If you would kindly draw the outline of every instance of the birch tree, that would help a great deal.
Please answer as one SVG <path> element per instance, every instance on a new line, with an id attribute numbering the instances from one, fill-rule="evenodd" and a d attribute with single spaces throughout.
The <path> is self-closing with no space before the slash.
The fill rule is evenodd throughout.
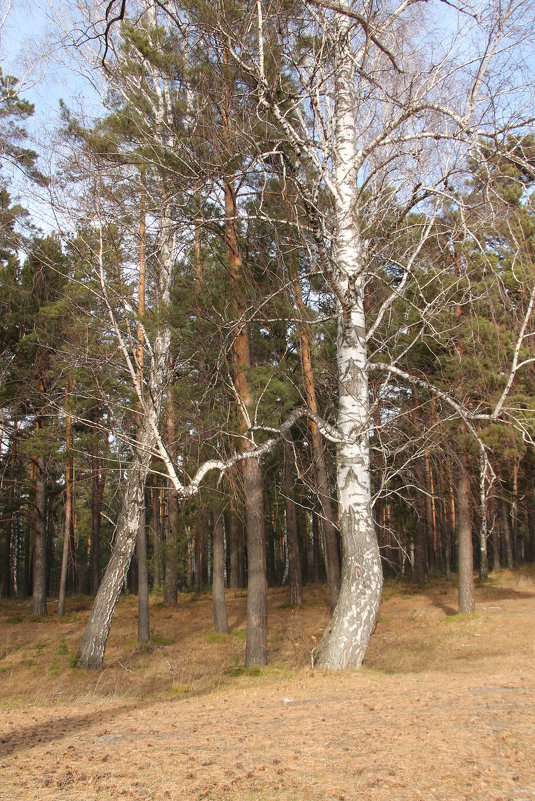
<path id="1" fill-rule="evenodd" d="M 313 0 L 289 11 L 257 2 L 249 7 L 250 26 L 257 25 L 257 48 L 246 47 L 226 25 L 223 7 L 218 22 L 224 28 L 233 57 L 258 88 L 258 111 L 280 143 L 277 153 L 291 189 L 300 198 L 301 216 L 308 240 L 313 242 L 318 266 L 336 298 L 338 318 L 337 355 L 339 397 L 337 427 L 342 439 L 337 452 L 338 509 L 343 549 L 342 581 L 338 603 L 318 650 L 317 665 L 338 669 L 361 664 L 374 625 L 382 586 L 381 563 L 371 510 L 369 435 L 370 421 L 368 378 L 371 370 L 380 372 L 385 387 L 401 380 L 434 391 L 427 380 L 400 367 L 408 350 L 432 334 L 432 320 L 436 307 L 449 302 L 443 290 L 429 299 L 420 285 L 418 320 L 409 330 L 392 330 L 388 324 L 393 307 L 411 283 L 425 244 L 446 202 L 458 208 L 459 226 L 467 234 L 461 194 L 469 154 L 478 155 L 484 143 L 497 150 L 503 147 L 503 134 L 525 120 L 527 99 L 524 77 L 516 68 L 519 53 L 526 45 L 526 30 L 520 27 L 522 15 L 533 16 L 531 4 L 479 8 L 463 5 L 452 18 L 449 5 L 408 3 L 335 3 Z M 501 415 L 502 401 L 486 412 L 468 407 L 462 400 L 437 389 L 442 402 L 454 410 L 477 438 L 474 419 Z M 365 299 L 367 287 L 374 277 L 390 288 L 379 308 L 367 313 Z M 516 93 L 513 109 L 507 99 L 513 88 Z"/>

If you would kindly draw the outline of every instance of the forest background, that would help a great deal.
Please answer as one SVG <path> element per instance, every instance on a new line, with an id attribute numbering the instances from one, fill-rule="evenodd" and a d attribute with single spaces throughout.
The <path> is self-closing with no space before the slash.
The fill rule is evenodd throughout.
<path id="1" fill-rule="evenodd" d="M 51 5 L 49 36 L 87 81 L 89 104 L 61 104 L 59 126 L 30 137 L 32 109 L 15 77 L 1 72 L 0 137 L 2 165 L 0 252 L 2 595 L 32 597 L 35 616 L 47 615 L 47 597 L 59 595 L 59 615 L 69 594 L 92 593 L 95 600 L 78 657 L 82 666 L 101 667 L 116 602 L 125 589 L 139 596 L 139 642 L 150 642 L 149 591 L 161 591 L 165 604 L 177 605 L 178 593 L 212 587 L 216 631 L 228 631 L 225 587 L 248 587 L 246 665 L 267 663 L 267 587 L 288 584 L 290 605 L 301 605 L 303 582 L 327 580 L 333 616 L 313 657 L 321 667 L 360 666 L 376 621 L 383 573 L 401 575 L 423 586 L 429 576 L 458 574 L 460 611 L 474 611 L 474 566 L 481 574 L 535 559 L 533 308 L 535 301 L 533 189 L 535 148 L 532 93 L 533 4 L 355 3 L 158 3 L 147 2 Z"/>

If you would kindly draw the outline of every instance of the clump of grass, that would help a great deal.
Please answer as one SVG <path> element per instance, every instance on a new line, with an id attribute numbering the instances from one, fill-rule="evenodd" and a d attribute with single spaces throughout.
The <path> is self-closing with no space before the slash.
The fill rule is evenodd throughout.
<path id="1" fill-rule="evenodd" d="M 173 683 L 170 689 L 170 695 L 178 697 L 182 697 L 187 694 L 191 691 L 191 685 L 187 683 Z"/>
<path id="2" fill-rule="evenodd" d="M 67 655 L 69 651 L 65 636 L 63 634 L 60 638 L 56 651 L 57 655 Z"/>
<path id="3" fill-rule="evenodd" d="M 222 642 L 228 642 L 229 638 L 228 634 L 217 632 L 210 632 L 206 635 L 205 640 L 207 643 Z"/>
<path id="4" fill-rule="evenodd" d="M 169 635 L 154 632 L 151 636 L 151 640 L 152 644 L 162 646 L 168 646 L 174 644 L 175 640 Z"/>
<path id="5" fill-rule="evenodd" d="M 247 634 L 246 629 L 236 629 L 231 632 L 231 635 L 236 641 L 241 642 L 245 642 Z"/>
<path id="6" fill-rule="evenodd" d="M 42 652 L 44 649 L 45 645 L 43 641 L 39 640 L 34 644 L 34 648 L 37 656 L 41 656 Z"/>

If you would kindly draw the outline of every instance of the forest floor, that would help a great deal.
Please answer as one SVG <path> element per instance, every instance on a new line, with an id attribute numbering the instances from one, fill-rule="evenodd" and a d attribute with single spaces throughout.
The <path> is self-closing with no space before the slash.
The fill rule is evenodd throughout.
<path id="1" fill-rule="evenodd" d="M 329 617 L 325 587 L 306 587 L 304 607 L 294 612 L 288 606 L 286 589 L 270 591 L 269 667 L 244 670 L 246 593 L 227 592 L 230 636 L 212 634 L 210 595 L 181 595 L 177 609 L 166 608 L 157 595 L 151 599 L 152 646 L 144 649 L 136 644 L 136 598 L 126 597 L 120 600 L 109 641 L 104 670 L 96 674 L 75 667 L 75 658 L 90 604 L 87 598 L 67 599 L 68 614 L 60 621 L 54 601 L 45 620 L 33 618 L 28 601 L 5 601 L 0 604 L 0 800 L 5 801 L 113 801 L 120 799 L 187 801 L 420 801 L 438 800 L 535 801 L 535 572 L 503 572 L 477 588 L 477 611 L 473 616 L 457 616 L 455 586 L 439 580 L 420 592 L 400 582 L 386 582 L 378 623 L 362 670 L 337 673 L 311 671 L 311 654 Z"/>

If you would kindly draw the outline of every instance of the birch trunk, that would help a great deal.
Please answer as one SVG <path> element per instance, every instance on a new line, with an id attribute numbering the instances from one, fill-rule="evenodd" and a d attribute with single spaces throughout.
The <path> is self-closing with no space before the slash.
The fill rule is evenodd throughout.
<path id="1" fill-rule="evenodd" d="M 345 303 L 339 310 L 337 344 L 337 361 L 339 392 L 338 428 L 345 438 L 337 451 L 338 518 L 342 544 L 342 570 L 340 592 L 334 613 L 321 641 L 316 662 L 319 667 L 338 669 L 360 666 L 375 624 L 382 586 L 382 569 L 371 505 L 370 464 L 368 435 L 369 419 L 368 374 L 364 302 L 363 244 L 360 239 L 356 217 L 356 196 L 357 184 L 352 62 L 350 48 L 350 19 L 337 14 L 335 82 L 335 180 L 337 191 L 335 198 L 335 251 L 336 267 L 339 273 L 339 303 Z"/>
<path id="2" fill-rule="evenodd" d="M 142 419 L 134 455 L 128 469 L 122 507 L 117 526 L 117 535 L 112 553 L 94 602 L 79 653 L 79 663 L 83 667 L 100 669 L 103 663 L 105 648 L 115 608 L 123 586 L 135 546 L 141 515 L 144 505 L 144 488 L 151 462 L 155 428 L 158 424 L 164 391 L 167 385 L 168 367 L 171 332 L 169 326 L 163 326 L 155 337 L 150 364 L 147 368 L 150 402 Z M 159 244 L 158 275 L 158 285 L 161 307 L 168 305 L 175 236 L 169 210 L 166 209 L 162 215 Z"/>

